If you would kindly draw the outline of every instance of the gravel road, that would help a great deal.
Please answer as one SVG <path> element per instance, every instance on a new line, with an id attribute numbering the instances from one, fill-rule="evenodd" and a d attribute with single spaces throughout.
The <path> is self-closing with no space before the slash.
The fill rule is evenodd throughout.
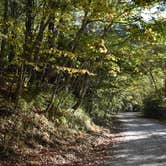
<path id="1" fill-rule="evenodd" d="M 138 117 L 139 113 L 120 113 L 118 116 L 119 120 L 121 121 L 124 128 L 124 131 L 119 134 L 116 135 L 114 139 L 119 142 L 115 144 L 115 157 L 112 161 L 105 163 L 105 165 L 110 166 L 166 166 L 166 124 L 161 124 L 157 121 Z"/>

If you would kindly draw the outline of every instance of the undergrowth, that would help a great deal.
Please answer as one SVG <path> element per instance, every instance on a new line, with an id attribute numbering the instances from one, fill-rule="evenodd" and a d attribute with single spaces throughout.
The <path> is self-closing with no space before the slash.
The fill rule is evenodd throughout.
<path id="1" fill-rule="evenodd" d="M 164 95 L 165 94 L 159 93 L 153 92 L 153 93 L 146 97 L 143 102 L 143 112 L 146 117 L 157 118 L 162 119 L 166 118 L 166 99 Z"/>
<path id="2" fill-rule="evenodd" d="M 31 101 L 24 100 L 26 98 L 22 98 L 19 104 L 19 108 L 15 111 L 13 104 L 1 98 L 0 105 L 0 149 L 1 157 L 8 156 L 12 153 L 17 152 L 21 150 L 23 154 L 29 149 L 37 148 L 38 146 L 49 147 L 59 146 L 59 147 L 63 146 L 63 140 L 70 138 L 73 138 L 82 134 L 90 132 L 100 132 L 101 128 L 94 124 L 92 120 L 89 116 L 83 109 L 79 109 L 75 111 L 71 109 L 66 109 L 72 102 L 72 98 L 70 95 L 65 97 L 69 100 L 69 103 L 61 104 L 59 103 L 60 99 L 57 99 L 54 104 L 53 110 L 54 114 L 54 118 L 50 119 L 48 114 L 44 112 L 46 105 L 44 104 L 46 99 L 46 94 L 38 95 Z"/>

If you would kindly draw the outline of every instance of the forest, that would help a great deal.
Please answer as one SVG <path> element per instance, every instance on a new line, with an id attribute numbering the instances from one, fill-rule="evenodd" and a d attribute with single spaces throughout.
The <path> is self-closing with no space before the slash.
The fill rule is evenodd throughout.
<path id="1" fill-rule="evenodd" d="M 96 135 L 103 138 L 103 130 L 106 131 L 105 126 L 112 128 L 117 125 L 113 117 L 117 112 L 126 111 L 141 111 L 144 116 L 154 118 L 166 118 L 166 23 L 166 4 L 164 0 L 62 0 L 1 0 L 0 3 L 0 164 L 12 166 L 17 165 L 62 165 L 74 163 L 76 165 L 85 165 L 92 160 L 89 156 L 93 157 L 93 151 L 99 151 L 101 155 L 105 155 L 101 151 L 101 145 L 93 145 Z M 75 145 L 81 148 L 82 152 L 72 147 Z M 92 151 L 84 145 L 91 146 Z M 84 154 L 84 159 L 82 159 L 81 154 Z M 87 157 L 85 154 L 87 150 Z M 99 149 L 93 149 L 95 147 Z"/>

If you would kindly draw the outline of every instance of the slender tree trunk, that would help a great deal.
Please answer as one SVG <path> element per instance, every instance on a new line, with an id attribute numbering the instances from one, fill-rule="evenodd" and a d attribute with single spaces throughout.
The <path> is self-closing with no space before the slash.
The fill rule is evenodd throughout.
<path id="1" fill-rule="evenodd" d="M 166 98 L 166 78 L 164 79 L 164 96 Z M 166 76 L 165 76 L 166 77 Z"/>
<path id="2" fill-rule="evenodd" d="M 3 22 L 4 22 L 3 35 L 6 35 L 8 32 L 7 23 L 6 23 L 8 19 L 8 15 L 9 1 L 8 0 L 4 0 L 4 7 Z M 5 51 L 6 41 L 5 37 L 3 37 L 1 43 L 1 48 L 0 59 L 0 63 L 2 61 Z"/>
<path id="3" fill-rule="evenodd" d="M 85 74 L 81 83 L 81 87 L 79 92 L 79 96 L 77 102 L 72 108 L 72 109 L 77 110 L 80 106 L 82 103 L 82 101 L 85 95 L 88 88 L 87 82 L 88 80 L 88 76 L 89 75 Z"/>
<path id="4" fill-rule="evenodd" d="M 48 34 L 49 32 L 48 39 L 48 49 L 51 49 L 55 47 L 55 37 L 56 37 L 54 21 L 55 17 L 56 16 L 52 15 L 51 19 L 48 25 Z M 47 63 L 46 63 L 43 69 L 41 76 L 41 81 L 43 82 L 45 78 L 46 73 L 46 69 L 48 65 Z M 47 55 L 49 60 L 50 57 L 50 54 Z M 50 5 L 52 5 L 51 3 Z"/>
<path id="5" fill-rule="evenodd" d="M 17 84 L 17 88 L 15 94 L 15 109 L 19 108 L 18 107 L 19 101 L 21 97 L 24 83 L 24 65 L 22 64 L 20 68 L 19 75 L 18 83 Z"/>
<path id="6" fill-rule="evenodd" d="M 49 113 L 53 106 L 56 95 L 56 90 L 55 88 L 52 94 L 51 99 L 46 109 L 46 113 Z"/>
<path id="7" fill-rule="evenodd" d="M 82 35 L 88 23 L 88 11 L 83 11 L 85 12 L 84 15 L 84 19 L 83 19 L 81 27 L 76 34 L 76 35 L 72 43 L 71 52 L 74 52 Z"/>
<path id="8" fill-rule="evenodd" d="M 88 87 L 87 92 L 85 96 L 85 107 L 88 114 L 91 115 L 93 108 L 93 95 L 94 97 L 93 91 L 89 88 Z"/>
<path id="9" fill-rule="evenodd" d="M 49 49 L 54 48 L 55 44 L 55 38 L 54 33 L 55 29 L 54 22 L 55 17 L 53 14 L 52 16 L 49 23 L 48 28 L 49 33 L 48 40 L 48 47 Z M 54 87 L 50 102 L 49 103 L 46 109 L 46 112 L 50 112 L 53 106 L 56 95 L 56 88 Z M 51 3 L 50 5 L 52 5 Z"/>
<path id="10" fill-rule="evenodd" d="M 0 87 L 2 86 L 3 82 L 2 77 L 3 79 L 3 60 L 5 53 L 6 41 L 5 37 L 2 37 L 1 45 L 0 56 Z M 8 32 L 7 22 L 8 18 L 9 1 L 8 0 L 4 0 L 4 7 L 3 20 L 4 24 L 3 31 L 3 35 L 6 35 Z"/>
<path id="11" fill-rule="evenodd" d="M 26 29 L 25 34 L 24 52 L 23 54 L 24 58 L 28 60 L 32 60 L 31 58 L 32 46 L 31 48 L 32 42 L 32 35 L 33 37 L 32 32 L 34 23 L 34 19 L 32 11 L 34 4 L 34 0 L 27 0 L 26 5 L 26 18 L 25 25 Z"/>
<path id="12" fill-rule="evenodd" d="M 166 99 L 166 62 L 163 62 L 163 66 L 164 78 L 164 96 Z"/>
<path id="13" fill-rule="evenodd" d="M 158 88 L 154 77 L 153 74 L 152 70 L 150 68 L 149 71 L 150 77 L 154 86 L 156 92 L 158 92 Z"/>
<path id="14" fill-rule="evenodd" d="M 88 24 L 88 15 L 89 11 L 88 10 L 84 10 L 84 19 L 83 19 L 81 27 L 76 34 L 76 35 L 72 43 L 71 52 L 75 52 L 76 49 L 79 41 L 80 41 L 80 39 L 86 28 Z M 81 88 L 79 93 L 80 93 L 79 97 L 76 104 L 71 108 L 75 111 L 79 108 L 82 103 L 82 101 L 85 95 L 87 88 L 87 74 L 85 74 L 84 78 L 81 84 L 82 84 Z M 90 0 L 89 4 L 89 6 L 91 2 Z"/>
<path id="15" fill-rule="evenodd" d="M 27 0 L 26 5 L 26 17 L 25 26 L 26 28 L 25 35 L 24 52 L 22 56 L 26 59 L 29 59 L 31 50 L 31 47 L 30 47 L 32 40 L 32 31 L 33 23 L 32 10 L 34 3 L 34 1 L 32 0 Z M 19 102 L 19 98 L 20 100 L 23 90 L 24 83 L 25 71 L 25 65 L 23 64 L 21 64 L 19 71 L 19 77 L 16 90 L 15 95 L 15 109 L 17 109 Z"/>

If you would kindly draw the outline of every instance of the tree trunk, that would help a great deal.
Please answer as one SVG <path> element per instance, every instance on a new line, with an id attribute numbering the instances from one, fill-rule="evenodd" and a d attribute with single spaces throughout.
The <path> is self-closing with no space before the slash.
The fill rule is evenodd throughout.
<path id="1" fill-rule="evenodd" d="M 88 76 L 86 73 L 83 78 L 84 79 L 80 81 L 82 81 L 81 86 L 79 93 L 79 96 L 77 102 L 72 108 L 72 109 L 77 110 L 80 106 L 82 103 L 82 101 L 86 93 L 88 86 L 87 87 Z"/>
<path id="2" fill-rule="evenodd" d="M 164 80 L 164 96 L 166 99 L 166 77 Z"/>
<path id="3" fill-rule="evenodd" d="M 3 84 L 3 79 L 2 81 L 3 73 L 3 60 L 5 53 L 6 41 L 5 37 L 2 37 L 1 45 L 0 56 L 0 86 L 4 85 Z M 8 0 L 4 0 L 4 7 L 3 20 L 4 24 L 3 31 L 3 35 L 5 35 L 9 32 L 8 31 L 7 23 L 6 23 L 8 19 L 8 14 L 9 2 Z"/>
<path id="4" fill-rule="evenodd" d="M 82 35 L 88 23 L 88 11 L 86 10 L 87 11 L 83 11 L 85 12 L 84 15 L 84 19 L 83 19 L 81 27 L 76 34 L 76 35 L 72 43 L 71 52 L 74 52 Z"/>
<path id="5" fill-rule="evenodd" d="M 24 52 L 22 56 L 26 59 L 28 58 L 29 59 L 31 51 L 31 47 L 30 47 L 32 40 L 32 30 L 33 24 L 32 9 L 34 4 L 34 0 L 27 0 L 26 3 L 26 17 L 25 26 L 26 28 L 25 35 Z M 15 108 L 17 109 L 19 103 L 19 99 L 20 99 L 22 94 L 24 83 L 25 69 L 25 65 L 23 64 L 21 64 L 21 66 L 19 70 L 19 77 L 16 90 L 15 95 Z"/>
<path id="6" fill-rule="evenodd" d="M 32 33 L 34 22 L 34 18 L 32 14 L 32 10 L 34 5 L 34 0 L 27 0 L 26 5 L 26 18 L 25 25 L 26 29 L 25 34 L 24 52 L 23 57 L 24 55 L 25 59 L 29 60 L 33 60 L 31 58 L 31 53 L 32 49 L 31 51 L 32 47 L 31 49 L 32 41 Z"/>
<path id="7" fill-rule="evenodd" d="M 6 35 L 8 31 L 7 23 L 6 23 L 8 19 L 8 15 L 9 1 L 8 0 L 4 0 L 4 9 L 3 20 L 4 22 L 3 35 Z M 6 41 L 5 37 L 3 37 L 1 43 L 1 49 L 0 58 L 0 62 L 2 62 L 5 51 Z"/>
<path id="8" fill-rule="evenodd" d="M 51 99 L 47 107 L 45 112 L 48 113 L 49 113 L 53 106 L 56 95 L 56 90 L 55 88 L 52 94 Z"/>
<path id="9" fill-rule="evenodd" d="M 15 95 L 15 109 L 19 108 L 18 107 L 19 101 L 21 97 L 24 83 L 24 65 L 22 64 L 20 68 L 19 75 L 19 77 L 16 90 Z"/>
<path id="10" fill-rule="evenodd" d="M 154 86 L 156 92 L 158 92 L 158 88 L 154 77 L 151 69 L 149 69 L 149 71 L 150 77 Z"/>
<path id="11" fill-rule="evenodd" d="M 91 115 L 93 108 L 93 97 L 94 95 L 92 89 L 88 88 L 87 92 L 85 96 L 85 100 L 84 98 L 85 102 L 85 107 L 88 114 Z"/>

